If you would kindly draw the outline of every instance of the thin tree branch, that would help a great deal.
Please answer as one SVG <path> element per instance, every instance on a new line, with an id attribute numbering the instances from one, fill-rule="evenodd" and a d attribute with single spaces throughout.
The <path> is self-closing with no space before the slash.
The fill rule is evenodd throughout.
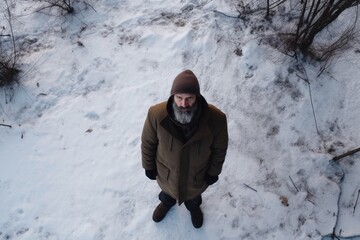
<path id="1" fill-rule="evenodd" d="M 298 193 L 299 191 L 299 190 L 292 179 L 290 175 L 289 177 L 293 185 L 297 191 Z"/>
<path id="2" fill-rule="evenodd" d="M 11 34 L 11 39 L 13 47 L 13 57 L 12 68 L 14 68 L 16 64 L 17 56 L 16 46 L 14 34 L 12 23 L 12 14 L 10 10 L 10 6 L 9 5 L 8 0 L 4 0 L 6 5 L 7 17 L 7 19 L 9 26 Z"/>
<path id="3" fill-rule="evenodd" d="M 360 193 L 360 189 L 359 188 L 357 198 L 354 206 L 353 213 L 354 215 L 356 210 L 356 209 L 359 197 Z"/>
<path id="4" fill-rule="evenodd" d="M 256 192 L 257 192 L 257 190 L 244 183 L 244 186 Z"/>
<path id="5" fill-rule="evenodd" d="M 213 12 L 218 13 L 227 17 L 234 18 L 239 18 L 239 14 L 238 16 L 231 16 L 217 10 L 212 10 Z"/>
<path id="6" fill-rule="evenodd" d="M 331 160 L 337 161 L 343 158 L 351 155 L 356 153 L 360 151 L 360 147 L 355 149 L 354 149 L 338 156 L 336 156 Z"/>
<path id="7" fill-rule="evenodd" d="M 315 125 L 318 135 L 320 135 L 320 133 L 318 127 L 316 116 L 314 108 L 313 100 L 312 96 L 311 85 L 305 68 L 302 63 L 298 58 L 298 56 L 296 53 L 296 58 L 301 67 L 306 80 L 305 81 L 307 82 L 308 86 L 309 93 L 311 105 L 314 119 Z"/>

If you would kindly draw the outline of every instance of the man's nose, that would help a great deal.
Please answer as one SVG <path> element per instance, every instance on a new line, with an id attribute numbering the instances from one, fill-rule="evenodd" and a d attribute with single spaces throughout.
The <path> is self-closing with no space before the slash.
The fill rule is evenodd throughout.
<path id="1" fill-rule="evenodd" d="M 189 101 L 183 100 L 180 102 L 180 106 L 183 107 L 188 107 L 188 102 Z"/>

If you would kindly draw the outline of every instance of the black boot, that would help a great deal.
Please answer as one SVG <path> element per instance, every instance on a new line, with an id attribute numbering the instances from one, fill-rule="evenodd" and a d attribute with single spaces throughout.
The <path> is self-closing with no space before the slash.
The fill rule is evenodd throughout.
<path id="1" fill-rule="evenodd" d="M 203 224 L 203 214 L 200 208 L 201 207 L 198 207 L 190 211 L 192 223 L 195 228 L 200 228 Z"/>
<path id="2" fill-rule="evenodd" d="M 170 207 L 165 204 L 166 203 L 161 202 L 156 208 L 154 211 L 153 216 L 153 218 L 152 216 L 154 222 L 159 222 L 163 220 L 169 210 L 170 210 L 171 206 Z"/>

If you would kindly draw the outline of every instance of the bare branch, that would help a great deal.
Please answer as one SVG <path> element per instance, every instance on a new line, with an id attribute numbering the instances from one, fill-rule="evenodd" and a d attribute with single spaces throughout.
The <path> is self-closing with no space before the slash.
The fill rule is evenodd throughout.
<path id="1" fill-rule="evenodd" d="M 354 149 L 338 156 L 336 156 L 332 159 L 335 161 L 339 160 L 343 158 L 351 155 L 356 153 L 360 151 L 360 147 L 355 149 Z"/>
<path id="2" fill-rule="evenodd" d="M 289 177 L 293 185 L 297 191 L 298 193 L 299 191 L 299 190 L 296 186 L 294 182 L 291 177 L 290 175 Z"/>
<path id="3" fill-rule="evenodd" d="M 257 190 L 244 183 L 244 186 L 256 192 L 257 192 Z"/>

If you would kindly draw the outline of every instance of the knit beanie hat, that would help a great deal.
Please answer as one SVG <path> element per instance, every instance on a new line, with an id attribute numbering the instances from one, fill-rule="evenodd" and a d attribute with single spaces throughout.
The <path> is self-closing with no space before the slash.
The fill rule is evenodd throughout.
<path id="1" fill-rule="evenodd" d="M 171 95 L 173 95 L 179 93 L 187 93 L 191 94 L 200 95 L 200 89 L 198 80 L 194 73 L 190 70 L 186 70 L 177 75 L 173 82 L 173 84 L 171 90 Z"/>

